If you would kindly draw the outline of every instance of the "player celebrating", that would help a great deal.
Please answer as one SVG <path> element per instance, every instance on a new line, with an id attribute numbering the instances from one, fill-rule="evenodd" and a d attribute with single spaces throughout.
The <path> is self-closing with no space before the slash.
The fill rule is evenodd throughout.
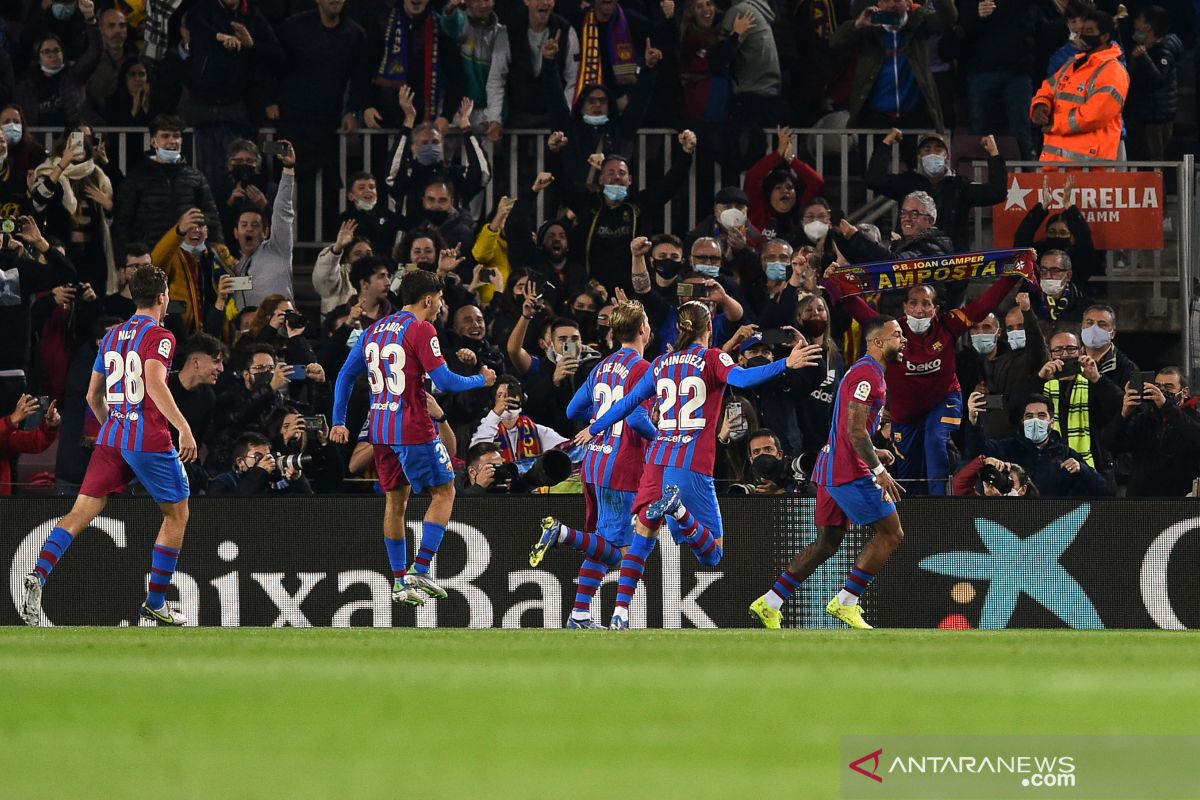
<path id="1" fill-rule="evenodd" d="M 138 613 L 148 619 L 177 627 L 185 624 L 185 618 L 167 608 L 165 596 L 176 568 L 188 518 L 189 484 L 181 462 L 195 460 L 198 449 L 188 424 L 169 391 L 167 377 L 175 346 L 175 337 L 160 324 L 168 301 L 167 274 L 151 265 L 136 270 L 128 285 L 137 310 L 131 318 L 108 332 L 100 344 L 87 392 L 88 404 L 98 420 L 104 420 L 76 502 L 46 539 L 33 572 L 25 577 L 21 615 L 26 624 L 37 627 L 42 621 L 41 597 L 43 585 L 70 545 L 104 508 L 109 494 L 120 492 L 136 477 L 162 509 L 163 522 L 153 548 L 147 596 Z M 179 452 L 172 443 L 168 422 L 179 432 Z"/>
<path id="2" fill-rule="evenodd" d="M 901 362 L 906 341 L 900 324 L 892 317 L 879 315 L 866 322 L 864 333 L 867 353 L 848 370 L 838 387 L 829 439 L 817 458 L 813 478 L 818 487 L 814 520 L 819 532 L 816 540 L 797 555 L 769 592 L 752 602 L 750 610 L 767 628 L 780 629 L 782 604 L 809 575 L 837 551 L 850 524 L 873 527 L 874 533 L 859 555 L 846 580 L 844 588 L 825 608 L 832 616 L 857 629 L 872 628 L 863 618 L 859 599 L 904 537 L 894 502 L 900 500 L 901 487 L 887 471 L 883 458 L 890 462 L 891 454 L 874 448 L 872 438 L 878 429 L 886 397 L 885 368 Z"/>
<path id="3" fill-rule="evenodd" d="M 618 566 L 633 537 L 632 509 L 647 442 L 655 437 L 656 431 L 644 406 L 638 406 L 626 423 L 618 423 L 588 443 L 582 467 L 586 514 L 586 530 L 573 529 L 548 516 L 543 520 L 541 537 L 530 553 L 529 564 L 536 567 L 550 548 L 564 544 L 582 552 L 585 558 L 578 575 L 578 587 L 573 610 L 567 622 L 567 628 L 603 628 L 591 619 L 590 604 L 607 571 Z M 626 387 L 634 387 L 651 365 L 641 357 L 652 335 L 642 304 L 630 300 L 617 306 L 610 314 L 610 329 L 621 347 L 598 363 L 570 401 L 567 412 L 569 418 L 590 421 L 601 416 L 625 394 Z"/>
<path id="4" fill-rule="evenodd" d="M 448 593 L 428 577 L 431 562 L 439 548 L 452 512 L 455 493 L 449 454 L 441 441 L 428 410 L 424 382 L 427 374 L 442 392 L 461 392 L 495 384 L 495 373 L 484 365 L 477 376 L 458 376 L 446 366 L 432 321 L 441 314 L 443 283 L 435 273 L 418 270 L 406 274 L 401 285 L 402 309 L 379 320 L 361 334 L 336 378 L 331 440 L 344 445 L 350 438 L 345 423 L 350 394 L 357 377 L 366 371 L 370 396 L 370 442 L 392 446 L 410 486 L 399 486 L 385 518 L 385 541 L 394 578 L 393 601 L 415 605 L 425 602 L 419 592 L 435 598 L 446 598 Z M 404 517 L 410 491 L 420 492 L 428 488 L 432 498 L 423 522 L 421 546 L 408 572 L 408 555 Z"/>
<path id="5" fill-rule="evenodd" d="M 676 543 L 686 543 L 701 564 L 714 567 L 723 556 L 723 527 L 712 478 L 715 456 L 715 442 L 725 386 L 751 387 L 773 379 L 786 368 L 797 369 L 817 364 L 821 348 L 798 339 L 787 359 L 748 369 L 736 366 L 728 353 L 708 347 L 712 332 L 711 316 L 707 305 L 693 300 L 678 307 L 678 336 L 675 352 L 658 357 L 637 386 L 577 437 L 577 442 L 604 430 L 633 413 L 646 400 L 657 395 L 657 436 L 649 448 L 634 506 L 638 530 L 622 561 L 616 608 L 609 628 L 616 630 L 628 629 L 628 607 L 654 545 L 664 516 L 669 514 L 668 527 Z"/>

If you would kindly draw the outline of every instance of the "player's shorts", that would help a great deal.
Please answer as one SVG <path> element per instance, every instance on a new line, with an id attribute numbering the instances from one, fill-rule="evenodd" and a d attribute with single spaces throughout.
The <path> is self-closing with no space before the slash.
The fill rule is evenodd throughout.
<path id="1" fill-rule="evenodd" d="M 188 498 L 190 493 L 189 481 L 175 449 L 165 452 L 147 452 L 121 449 L 105 445 L 97 445 L 93 452 L 79 493 L 86 496 L 100 498 L 123 491 L 136 478 L 157 503 L 177 503 Z"/>
<path id="2" fill-rule="evenodd" d="M 414 445 L 393 445 L 392 448 L 398 457 L 404 473 L 411 486 L 414 493 L 419 493 L 429 488 L 440 486 L 453 481 L 454 477 L 449 454 L 439 437 L 430 442 Z"/>
<path id="3" fill-rule="evenodd" d="M 643 468 L 642 478 L 634 504 L 633 511 L 641 522 L 652 530 L 657 530 L 663 520 L 648 520 L 645 515 L 647 507 L 662 496 L 663 488 L 668 485 L 678 485 L 683 504 L 695 519 L 718 539 L 723 537 L 723 525 L 712 477 L 684 468 L 646 464 Z M 666 520 L 673 539 L 678 543 L 684 541 L 674 517 L 666 516 Z"/>
<path id="4" fill-rule="evenodd" d="M 857 526 L 867 526 L 889 516 L 896 511 L 894 503 L 877 483 L 871 475 L 837 486 L 818 487 L 817 514 L 814 521 L 818 526 L 835 524 L 822 521 L 822 488 L 826 491 L 834 506 L 842 512 L 841 528 L 849 527 L 845 524 L 846 517 Z"/>
<path id="5" fill-rule="evenodd" d="M 632 542 L 634 531 L 632 511 L 636 493 L 602 487 L 596 487 L 598 511 L 593 530 L 602 538 L 616 548 L 628 547 Z"/>
<path id="6" fill-rule="evenodd" d="M 389 492 L 410 485 L 398 456 L 392 446 L 388 445 L 373 444 L 375 469 L 381 487 L 384 492 Z"/>

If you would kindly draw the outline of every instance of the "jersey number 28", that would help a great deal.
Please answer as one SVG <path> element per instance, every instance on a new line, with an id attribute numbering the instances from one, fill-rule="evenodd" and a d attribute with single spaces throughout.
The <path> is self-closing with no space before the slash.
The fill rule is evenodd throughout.
<path id="1" fill-rule="evenodd" d="M 371 393 L 378 395 L 386 389 L 389 394 L 396 395 L 403 394 L 405 386 L 404 370 L 406 358 L 405 352 L 399 343 L 391 343 L 382 347 L 376 342 L 369 342 L 363 350 L 368 369 L 368 382 Z"/>
<path id="2" fill-rule="evenodd" d="M 124 357 L 117 351 L 107 351 L 104 357 L 105 369 L 107 374 L 106 383 L 106 402 L 111 405 L 126 403 L 136 405 L 143 402 L 145 395 L 145 381 L 143 375 L 143 365 L 140 355 L 135 351 L 128 352 Z"/>

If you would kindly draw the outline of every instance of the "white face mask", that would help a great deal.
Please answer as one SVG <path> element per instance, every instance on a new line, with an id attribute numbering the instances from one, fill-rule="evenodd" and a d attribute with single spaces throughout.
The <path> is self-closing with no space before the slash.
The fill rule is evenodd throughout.
<path id="1" fill-rule="evenodd" d="M 521 414 L 521 408 L 515 409 L 508 409 L 501 413 L 501 423 L 506 427 L 510 427 L 516 424 L 517 420 Z"/>
<path id="2" fill-rule="evenodd" d="M 1113 336 L 1111 332 L 1101 328 L 1094 324 L 1082 329 L 1081 336 L 1082 341 L 1085 347 L 1095 350 L 1106 347 L 1111 343 Z"/>
<path id="3" fill-rule="evenodd" d="M 1048 438 L 1050 427 L 1049 421 L 1034 418 L 1023 420 L 1022 424 L 1024 435 L 1031 441 L 1036 444 L 1040 444 Z"/>
<path id="4" fill-rule="evenodd" d="M 353 202 L 357 210 L 363 212 L 370 212 L 376 205 L 376 201 L 369 201 L 357 198 L 354 198 Z"/>
<path id="5" fill-rule="evenodd" d="M 1026 330 L 1015 330 L 1008 331 L 1006 335 L 1008 343 L 1011 349 L 1016 350 L 1023 349 L 1026 345 Z"/>
<path id="6" fill-rule="evenodd" d="M 161 163 L 172 164 L 178 162 L 182 156 L 181 152 L 176 150 L 171 150 L 163 148 L 156 148 L 156 156 Z"/>
<path id="7" fill-rule="evenodd" d="M 1023 496 L 1018 488 L 1015 487 L 1007 493 L 1007 496 L 1014 497 L 1019 497 Z"/>
<path id="8" fill-rule="evenodd" d="M 729 208 L 722 211 L 718 218 L 720 225 L 727 229 L 734 229 L 742 227 L 746 223 L 747 217 L 746 212 L 736 208 Z"/>
<path id="9" fill-rule="evenodd" d="M 11 122 L 0 125 L 0 130 L 2 130 L 7 141 L 11 144 L 15 144 L 21 140 L 23 132 L 23 126 L 19 123 L 13 123 Z"/>
<path id="10" fill-rule="evenodd" d="M 1056 280 L 1049 279 L 1040 281 L 1041 290 L 1047 295 L 1057 297 L 1063 293 L 1065 286 L 1063 280 Z"/>
<path id="11" fill-rule="evenodd" d="M 934 318 L 930 317 L 921 318 L 910 315 L 906 315 L 906 319 L 908 326 L 913 333 L 920 334 L 927 333 L 930 329 Z"/>
<path id="12" fill-rule="evenodd" d="M 990 334 L 973 334 L 971 337 L 971 343 L 974 350 L 983 355 L 988 355 L 995 351 L 997 343 L 996 335 Z"/>
<path id="13" fill-rule="evenodd" d="M 810 240 L 816 242 L 827 235 L 830 225 L 822 220 L 814 220 L 803 225 L 803 229 L 805 234 Z"/>
<path id="14" fill-rule="evenodd" d="M 942 176 L 946 171 L 946 159 L 941 155 L 932 153 L 921 157 L 921 165 L 926 174 L 933 176 Z"/>

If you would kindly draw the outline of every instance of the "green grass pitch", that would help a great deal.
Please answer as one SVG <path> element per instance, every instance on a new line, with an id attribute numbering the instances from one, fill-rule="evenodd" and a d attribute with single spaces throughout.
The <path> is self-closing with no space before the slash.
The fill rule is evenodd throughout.
<path id="1" fill-rule="evenodd" d="M 749 631 L 634 631 L 627 634 L 532 630 L 6 629 L 0 630 L 0 796 L 11 798 L 431 798 L 836 798 L 838 791 L 839 737 L 845 734 L 1195 734 L 1200 716 L 1200 638 L 1186 633 L 1147 632 Z"/>

